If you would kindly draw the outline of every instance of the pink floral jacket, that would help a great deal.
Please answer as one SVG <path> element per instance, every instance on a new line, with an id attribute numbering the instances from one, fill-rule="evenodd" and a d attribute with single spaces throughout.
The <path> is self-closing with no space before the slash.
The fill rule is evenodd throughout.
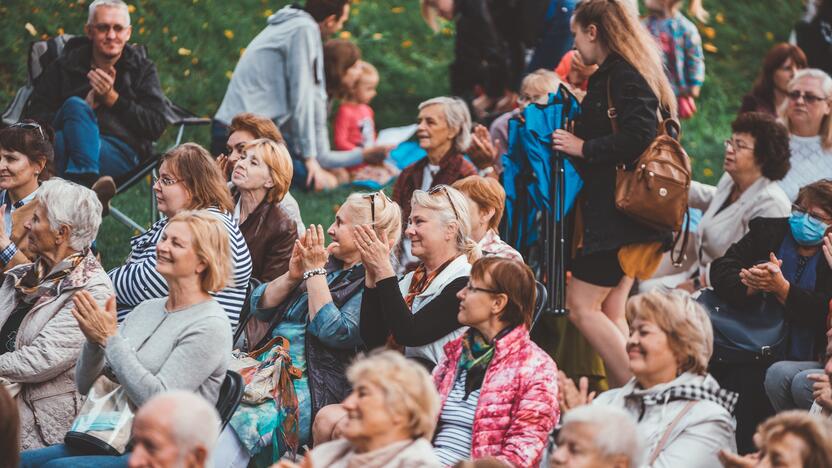
<path id="1" fill-rule="evenodd" d="M 480 392 L 473 425 L 471 459 L 494 457 L 519 467 L 537 466 L 548 441 L 548 436 L 559 419 L 559 407 L 557 401 L 557 367 L 553 360 L 531 340 L 526 326 L 519 326 L 496 342 L 495 354 L 486 372 Z M 445 345 L 445 357 L 433 372 L 434 381 L 440 394 L 443 407 L 453 386 L 461 353 L 463 336 Z"/>

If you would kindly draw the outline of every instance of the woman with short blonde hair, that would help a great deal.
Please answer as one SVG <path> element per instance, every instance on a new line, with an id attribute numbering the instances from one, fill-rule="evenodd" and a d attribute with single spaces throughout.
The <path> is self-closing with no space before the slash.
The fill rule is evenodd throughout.
<path id="1" fill-rule="evenodd" d="M 732 414 L 738 398 L 737 394 L 721 388 L 715 379 L 707 373 L 707 365 L 712 353 L 713 335 L 710 319 L 702 307 L 686 293 L 675 291 L 669 293 L 650 292 L 634 296 L 627 302 L 626 315 L 632 331 L 626 345 L 629 361 L 629 370 L 635 377 L 622 387 L 602 393 L 591 403 L 621 407 L 636 420 L 639 435 L 644 444 L 642 453 L 646 466 L 683 466 L 693 468 L 719 466 L 718 454 L 722 450 L 736 451 L 735 422 Z M 575 386 L 571 380 L 561 377 L 563 409 L 567 410 L 582 403 L 586 394 L 574 400 Z"/>
<path id="2" fill-rule="evenodd" d="M 478 245 L 470 236 L 470 217 L 465 196 L 457 190 L 446 185 L 438 185 L 429 191 L 415 190 L 411 200 L 412 209 L 405 234 L 411 241 L 413 255 L 419 260 L 418 266 L 399 281 L 392 266 L 390 250 L 386 247 L 386 238 L 365 225 L 358 228 L 356 238 L 358 248 L 367 270 L 365 295 L 362 301 L 360 326 L 363 343 L 370 349 L 385 345 L 391 337 L 404 348 L 405 355 L 419 361 L 431 370 L 444 356 L 443 346 L 460 335 L 462 330 L 457 314 L 459 299 L 456 295 L 467 283 L 471 266 L 481 255 Z"/>
<path id="3" fill-rule="evenodd" d="M 204 211 L 185 211 L 174 216 L 169 223 L 180 222 L 188 226 L 192 234 L 193 242 L 192 246 L 195 254 L 205 264 L 205 268 L 199 273 L 201 289 L 210 292 L 215 292 L 223 289 L 231 278 L 231 253 L 227 234 L 221 223 L 209 213 Z"/>
<path id="4" fill-rule="evenodd" d="M 237 220 L 252 257 L 252 277 L 262 282 L 271 281 L 286 272 L 294 243 L 298 237 L 298 226 L 282 202 L 289 189 L 293 173 L 292 159 L 284 144 L 263 138 L 251 141 L 245 145 L 231 175 L 231 180 L 235 188 L 233 218 Z"/>

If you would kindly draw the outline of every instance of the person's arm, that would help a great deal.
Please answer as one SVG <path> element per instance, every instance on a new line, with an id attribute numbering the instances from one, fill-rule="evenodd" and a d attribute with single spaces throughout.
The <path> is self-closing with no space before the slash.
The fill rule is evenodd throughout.
<path id="1" fill-rule="evenodd" d="M 385 343 L 390 333 L 390 329 L 385 317 L 381 304 L 378 287 L 365 287 L 363 292 L 360 306 L 359 325 L 359 330 L 361 338 L 365 346 L 368 350 L 383 346 Z"/>
<path id="2" fill-rule="evenodd" d="M 383 312 L 397 343 L 406 346 L 421 346 L 429 344 L 462 327 L 457 318 L 460 300 L 455 296 L 467 283 L 469 278 L 466 276 L 455 279 L 446 285 L 441 292 L 415 314 L 408 308 L 400 291 L 395 277 L 386 278 L 377 282 L 377 289 L 379 296 L 379 302 L 384 305 Z"/>
<path id="3" fill-rule="evenodd" d="M 612 94 L 612 101 L 616 109 L 619 131 L 602 137 L 586 140 L 583 144 L 583 154 L 586 161 L 595 164 L 607 164 L 630 163 L 636 160 L 650 144 L 655 137 L 657 129 L 657 117 L 658 99 L 637 72 L 627 69 L 619 72 L 611 77 L 610 90 Z"/>
<path id="4" fill-rule="evenodd" d="M 154 63 L 150 63 L 141 72 L 137 82 L 132 85 L 136 95 L 135 99 L 128 98 L 124 94 L 120 94 L 111 109 L 128 127 L 133 132 L 148 140 L 154 141 L 160 138 L 167 124 L 164 112 L 166 104 Z"/>
<path id="5" fill-rule="evenodd" d="M 0 376 L 8 379 L 13 382 L 28 383 L 38 383 L 50 380 L 65 372 L 76 365 L 82 346 L 87 341 L 72 314 L 73 302 L 67 297 L 62 308 L 48 321 L 30 344 L 0 356 Z M 88 289 L 97 303 L 103 307 L 112 292 L 108 286 L 101 285 Z"/>
<path id="6" fill-rule="evenodd" d="M 503 460 L 515 466 L 535 466 L 534 463 L 539 460 L 548 443 L 548 437 L 559 418 L 560 411 L 557 399 L 558 390 L 557 385 L 557 369 L 552 361 L 542 363 L 529 373 L 527 382 L 519 389 L 516 397 L 519 401 L 512 410 L 511 417 L 511 423 L 502 438 L 502 446 L 496 458 Z"/>
<path id="7" fill-rule="evenodd" d="M 668 441 L 666 445 L 650 468 L 703 467 L 721 466 L 718 460 L 718 454 L 720 450 L 732 447 L 734 436 L 734 427 L 730 416 L 727 412 L 723 415 L 717 415 L 688 425 L 674 438 Z M 695 414 L 698 408 L 694 407 L 688 415 Z M 703 401 L 696 404 L 703 405 Z"/>
<path id="8" fill-rule="evenodd" d="M 305 160 L 318 158 L 321 148 L 317 147 L 319 125 L 327 126 L 325 122 L 318 122 L 315 115 L 317 102 L 321 97 L 317 95 L 324 92 L 323 59 L 320 33 L 317 27 L 304 27 L 296 33 L 295 38 L 286 54 L 287 60 L 286 70 L 290 71 L 284 78 L 287 85 L 288 106 L 291 113 L 290 122 L 291 134 L 301 151 L 299 157 Z"/>
<path id="9" fill-rule="evenodd" d="M 349 139 L 350 128 L 355 124 L 355 116 L 343 103 L 338 109 L 334 120 L 333 131 L 334 145 L 336 150 L 342 151 L 355 149 L 356 145 Z"/>
<path id="10" fill-rule="evenodd" d="M 140 260 L 131 262 L 111 270 L 108 274 L 113 284 L 119 306 L 134 307 L 149 299 L 164 297 L 168 295 L 168 286 L 166 280 L 156 269 L 156 252 Z"/>
<path id="11" fill-rule="evenodd" d="M 307 330 L 322 341 L 326 345 L 334 348 L 349 349 L 360 345 L 362 341 L 359 329 L 359 319 L 362 302 L 362 294 L 360 291 L 339 308 L 330 301 L 320 308 L 314 317 L 310 314 Z"/>
<path id="12" fill-rule="evenodd" d="M 684 90 L 686 94 L 697 99 L 701 88 L 705 79 L 705 63 L 701 37 L 697 30 L 694 26 L 685 32 L 685 60 L 684 64 L 686 77 L 688 86 L 688 89 Z"/>
<path id="13" fill-rule="evenodd" d="M 691 181 L 691 185 L 689 189 L 688 202 L 689 207 L 701 210 L 703 212 L 707 210 L 712 202 L 717 191 L 717 187 L 696 181 Z"/>
<path id="14" fill-rule="evenodd" d="M 107 361 L 134 404 L 140 406 L 152 397 L 165 391 L 176 389 L 193 391 L 199 388 L 228 357 L 231 347 L 231 337 L 227 322 L 217 317 L 207 317 L 189 326 L 184 334 L 178 337 L 175 346 L 158 372 L 154 374 L 145 368 L 134 349 L 135 344 L 120 335 L 113 336 L 108 339 L 105 351 Z"/>
<path id="15" fill-rule="evenodd" d="M 271 246 L 265 253 L 265 257 L 261 274 L 259 279 L 262 281 L 270 281 L 281 276 L 287 272 L 289 267 L 289 263 L 295 242 L 298 238 L 298 230 L 295 222 L 286 214 L 286 219 L 276 227 L 269 245 Z"/>

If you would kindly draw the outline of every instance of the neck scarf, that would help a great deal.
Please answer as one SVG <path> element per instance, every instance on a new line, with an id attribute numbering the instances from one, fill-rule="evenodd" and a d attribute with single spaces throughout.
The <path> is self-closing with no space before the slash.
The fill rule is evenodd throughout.
<path id="1" fill-rule="evenodd" d="M 59 284 L 68 275 L 83 261 L 86 256 L 86 252 L 78 252 L 67 257 L 57 264 L 50 271 L 44 259 L 40 257 L 35 261 L 31 268 L 16 281 L 14 286 L 18 294 L 20 300 L 29 304 L 34 304 L 42 297 L 52 295 L 56 295 Z"/>
<path id="2" fill-rule="evenodd" d="M 404 300 L 410 310 L 412 309 L 413 303 L 416 297 L 427 289 L 435 278 L 457 257 L 454 257 L 443 264 L 431 273 L 427 273 L 424 263 L 420 263 L 416 270 L 414 272 L 407 293 L 404 298 Z"/>
<path id="3" fill-rule="evenodd" d="M 469 328 L 466 332 L 461 342 L 462 346 L 462 351 L 458 366 L 459 370 L 466 369 L 465 395 L 462 400 L 467 400 L 468 396 L 475 390 L 480 389 L 482 385 L 486 371 L 495 354 L 495 343 L 501 338 L 510 332 L 514 327 L 507 327 L 499 332 L 489 344 L 480 332 L 473 328 Z"/>

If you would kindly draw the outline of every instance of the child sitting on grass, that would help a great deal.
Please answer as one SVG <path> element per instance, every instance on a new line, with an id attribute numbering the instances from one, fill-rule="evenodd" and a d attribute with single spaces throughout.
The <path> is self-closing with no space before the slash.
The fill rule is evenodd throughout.
<path id="1" fill-rule="evenodd" d="M 349 150 L 359 147 L 372 147 L 375 143 L 376 134 L 374 120 L 374 112 L 369 104 L 377 94 L 377 88 L 379 81 L 379 75 L 377 69 L 370 63 L 363 61 L 358 61 L 360 74 L 355 84 L 341 103 L 336 114 L 334 125 L 335 150 Z M 349 168 L 351 181 L 370 180 L 384 186 L 399 173 L 398 168 L 388 163 L 384 162 L 378 165 L 365 163 Z"/>

